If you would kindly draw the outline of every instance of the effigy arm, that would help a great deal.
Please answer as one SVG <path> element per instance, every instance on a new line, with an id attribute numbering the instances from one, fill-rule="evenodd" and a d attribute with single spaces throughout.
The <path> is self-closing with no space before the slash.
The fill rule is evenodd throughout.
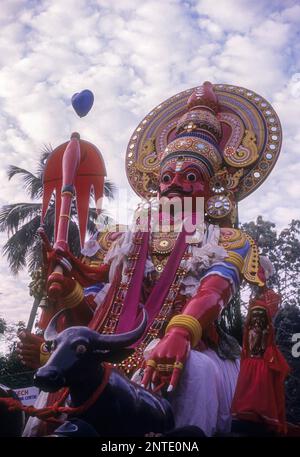
<path id="1" fill-rule="evenodd" d="M 202 331 L 206 329 L 208 325 L 215 321 L 218 317 L 222 308 L 228 304 L 232 293 L 232 288 L 229 279 L 223 277 L 216 274 L 212 274 L 205 277 L 201 283 L 196 295 L 189 301 L 183 311 L 182 316 L 187 315 L 192 316 L 197 319 Z"/>
<path id="2" fill-rule="evenodd" d="M 250 247 L 248 240 L 245 240 L 241 246 L 234 250 L 228 251 L 228 256 L 221 262 L 214 264 L 206 273 L 201 281 L 197 292 L 186 305 L 182 313 L 173 317 L 169 323 L 166 329 L 165 335 L 153 350 L 150 361 L 147 361 L 147 366 L 142 383 L 147 386 L 151 380 L 161 379 L 161 377 L 156 369 L 158 365 L 173 366 L 170 376 L 163 376 L 169 384 L 168 390 L 172 391 L 178 383 L 186 359 L 191 348 L 196 348 L 201 340 L 203 332 L 217 319 L 222 308 L 227 305 L 231 297 L 239 286 L 244 270 L 244 259 L 247 258 Z"/>

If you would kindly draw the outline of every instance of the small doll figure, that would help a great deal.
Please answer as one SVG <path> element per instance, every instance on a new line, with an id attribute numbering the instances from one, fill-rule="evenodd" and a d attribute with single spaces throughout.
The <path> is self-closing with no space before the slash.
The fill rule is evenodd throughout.
<path id="1" fill-rule="evenodd" d="M 290 370 L 286 361 L 276 344 L 272 319 L 276 314 L 281 297 L 273 291 L 267 289 L 259 296 L 250 302 L 248 314 L 245 326 L 241 362 L 241 366 L 236 389 L 232 405 L 232 414 L 236 419 L 263 423 L 278 433 L 286 433 L 285 400 L 284 381 Z"/>

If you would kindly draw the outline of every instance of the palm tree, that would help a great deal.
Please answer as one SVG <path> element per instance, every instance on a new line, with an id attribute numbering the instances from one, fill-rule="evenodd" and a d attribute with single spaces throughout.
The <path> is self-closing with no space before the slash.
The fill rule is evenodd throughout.
<path id="1" fill-rule="evenodd" d="M 0 210 L 0 232 L 7 232 L 9 237 L 3 248 L 3 253 L 7 258 L 9 267 L 14 275 L 26 266 L 30 274 L 42 266 L 42 257 L 41 240 L 37 233 L 40 223 L 42 204 L 38 200 L 42 198 L 43 189 L 42 180 L 43 173 L 48 156 L 52 151 L 52 147 L 45 147 L 41 154 L 35 174 L 25 169 L 13 165 L 9 166 L 7 174 L 9 180 L 16 176 L 21 176 L 24 190 L 33 202 L 16 203 L 4 205 Z M 79 255 L 80 251 L 79 230 L 78 229 L 76 207 L 74 201 L 71 208 L 71 216 L 69 228 L 69 246 L 74 255 Z M 51 243 L 54 243 L 54 222 L 55 206 L 53 197 L 50 203 L 44 222 L 44 229 Z M 97 231 L 96 224 L 97 213 L 95 208 L 90 208 L 88 220 L 87 231 L 91 235 Z M 110 199 L 113 199 L 116 191 L 115 185 L 110 181 L 106 180 L 104 186 L 104 195 Z M 30 322 L 31 324 L 33 314 L 36 314 L 32 308 Z M 37 308 L 38 304 L 35 301 L 33 308 Z"/>

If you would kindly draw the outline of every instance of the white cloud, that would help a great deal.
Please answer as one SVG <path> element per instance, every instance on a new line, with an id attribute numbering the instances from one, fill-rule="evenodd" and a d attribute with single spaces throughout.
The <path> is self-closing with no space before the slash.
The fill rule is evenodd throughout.
<path id="1" fill-rule="evenodd" d="M 237 32 L 248 33 L 251 29 L 254 26 L 263 19 L 264 2 L 252 2 L 250 5 L 248 0 L 220 0 L 216 3 L 209 0 L 197 0 L 195 3 L 195 9 L 200 16 L 199 22 L 201 25 L 202 16 L 207 17 L 218 25 L 223 31 L 228 33 Z"/>
<path id="2" fill-rule="evenodd" d="M 33 301 L 28 292 L 28 285 L 30 278 L 28 274 L 24 271 L 17 276 L 13 276 L 10 272 L 5 258 L 0 255 L 0 276 L 1 280 L 0 285 L 0 316 L 11 322 L 17 322 L 21 320 L 27 322 Z M 0 235 L 0 244 L 1 250 L 6 240 L 3 234 Z"/>

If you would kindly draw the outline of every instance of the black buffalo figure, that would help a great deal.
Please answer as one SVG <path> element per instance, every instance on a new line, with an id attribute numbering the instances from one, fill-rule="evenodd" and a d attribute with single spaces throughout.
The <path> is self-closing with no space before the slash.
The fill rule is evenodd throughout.
<path id="1" fill-rule="evenodd" d="M 111 335 L 100 334 L 86 327 L 69 327 L 57 335 L 56 323 L 63 310 L 56 314 L 49 324 L 45 332 L 45 340 L 51 343 L 53 352 L 46 364 L 37 371 L 34 381 L 36 386 L 47 392 L 55 392 L 63 387 L 69 387 L 71 402 L 70 406 L 77 407 L 85 403 L 102 383 L 104 372 L 103 362 L 115 363 L 128 356 L 131 350 L 127 348 L 139 339 L 144 333 L 147 323 L 147 316 L 144 308 L 142 321 L 137 328 L 127 333 Z M 174 427 L 173 413 L 169 402 L 165 399 L 151 393 L 140 386 L 130 381 L 116 369 L 112 369 L 108 382 L 102 393 L 91 407 L 80 415 L 80 419 L 88 424 L 101 436 L 143 436 L 148 432 L 165 433 Z"/>

